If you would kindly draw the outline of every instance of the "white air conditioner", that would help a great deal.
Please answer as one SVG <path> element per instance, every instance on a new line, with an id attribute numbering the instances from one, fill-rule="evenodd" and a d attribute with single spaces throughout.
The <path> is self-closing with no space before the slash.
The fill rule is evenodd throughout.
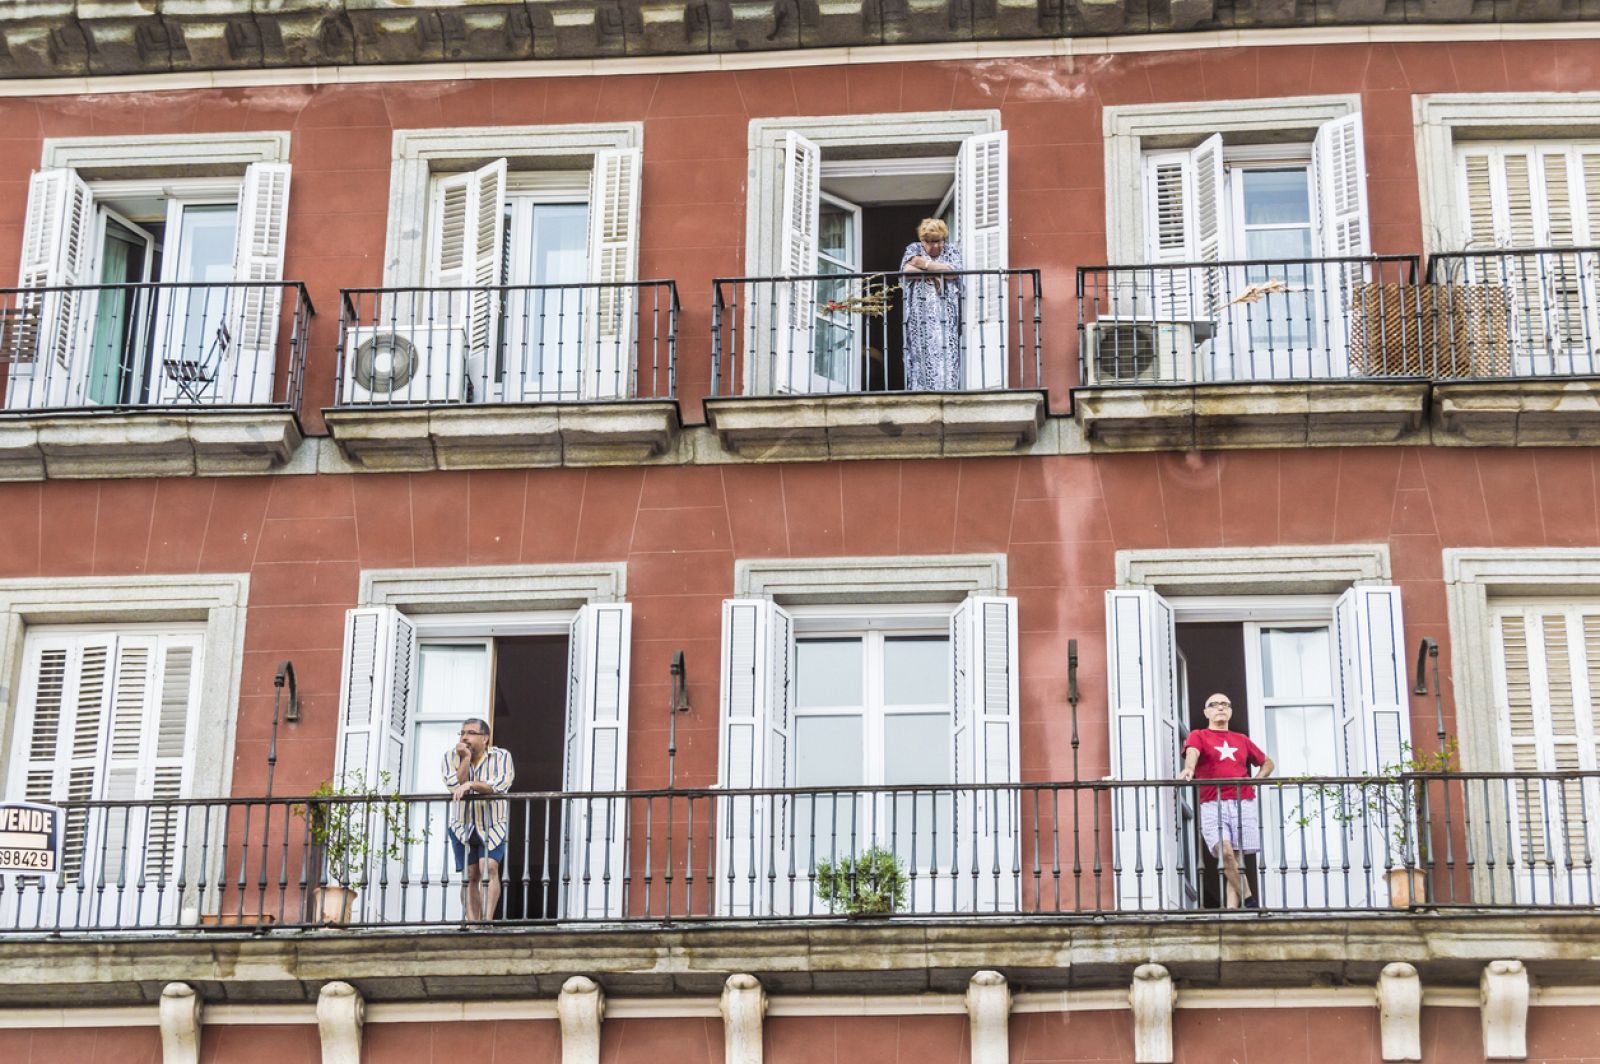
<path id="1" fill-rule="evenodd" d="M 1103 318 L 1086 325 L 1085 342 L 1089 386 L 1144 383 L 1181 383 L 1192 380 L 1196 332 L 1192 323 Z"/>
<path id="2" fill-rule="evenodd" d="M 467 399 L 464 329 L 442 327 L 360 327 L 349 330 L 346 339 L 341 404 L 355 406 L 431 402 L 460 402 Z"/>

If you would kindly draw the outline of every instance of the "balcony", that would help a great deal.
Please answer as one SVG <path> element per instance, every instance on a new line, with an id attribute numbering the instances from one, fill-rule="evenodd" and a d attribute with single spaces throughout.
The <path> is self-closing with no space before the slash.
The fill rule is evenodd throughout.
<path id="1" fill-rule="evenodd" d="M 1600 247 L 1556 247 L 1530 249 L 1473 251 L 1436 255 L 1429 262 L 1428 279 L 1448 315 L 1483 316 L 1479 305 L 1491 293 L 1495 328 L 1490 331 L 1491 343 L 1480 343 L 1465 360 L 1446 360 L 1435 395 L 1440 424 L 1455 440 L 1477 444 L 1587 444 L 1600 424 L 1600 393 L 1595 384 L 1600 372 Z"/>
<path id="2" fill-rule="evenodd" d="M 207 475 L 263 472 L 286 461 L 302 439 L 298 423 L 309 320 L 315 312 L 303 283 L 130 284 L 0 289 L 0 366 L 4 369 L 5 409 L 0 414 L 0 479 Z"/>
<path id="3" fill-rule="evenodd" d="M 324 414 L 331 433 L 350 462 L 373 470 L 632 464 L 659 456 L 671 447 L 679 427 L 676 393 L 677 290 L 670 280 L 629 283 L 437 288 L 344 289 L 341 295 L 337 403 Z"/>
<path id="4" fill-rule="evenodd" d="M 712 314 L 712 396 L 705 403 L 707 418 L 725 448 L 753 460 L 903 457 L 1015 453 L 1034 444 L 1047 413 L 1042 355 L 1041 279 L 1039 270 L 951 271 L 936 281 L 917 273 L 832 273 L 795 277 L 716 278 Z"/>
<path id="5" fill-rule="evenodd" d="M 1109 450 L 1127 449 L 1385 443 L 1408 439 L 1423 429 L 1431 371 L 1441 357 L 1472 358 L 1492 344 L 1496 323 L 1491 304 L 1483 301 L 1452 316 L 1434 313 L 1430 288 L 1418 285 L 1419 260 L 1409 255 L 1081 267 L 1077 276 L 1080 387 L 1074 394 L 1074 410 L 1092 447 Z"/>
<path id="6" fill-rule="evenodd" d="M 508 796 L 509 846 L 496 925 L 659 929 L 677 923 L 810 923 L 869 917 L 896 920 L 1097 922 L 1109 916 L 1197 914 L 1220 906 L 1221 873 L 1200 846 L 1195 784 L 1095 781 L 1004 786 L 941 786 L 727 791 L 705 789 Z M 95 934 L 133 930 L 189 935 L 213 928 L 300 929 L 331 925 L 395 931 L 464 925 L 463 885 L 447 847 L 447 799 L 430 796 L 66 803 L 60 875 L 0 878 L 0 935 Z M 1252 799 L 1222 795 L 1222 805 L 1258 812 L 1265 850 L 1245 870 L 1263 909 L 1291 919 L 1417 911 L 1484 915 L 1591 909 L 1600 897 L 1600 868 L 1595 865 L 1600 772 L 1410 774 L 1390 780 L 1350 777 L 1263 781 Z"/>

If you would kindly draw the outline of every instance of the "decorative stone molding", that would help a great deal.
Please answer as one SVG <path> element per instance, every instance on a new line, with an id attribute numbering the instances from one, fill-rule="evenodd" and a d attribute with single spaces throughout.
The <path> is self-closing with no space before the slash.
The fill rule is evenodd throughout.
<path id="1" fill-rule="evenodd" d="M 566 980 L 561 989 L 557 1002 L 557 1014 L 561 1029 L 562 1064 L 600 1064 L 601 1030 L 605 1009 L 605 997 L 599 985 L 587 977 L 575 976 Z"/>
<path id="2" fill-rule="evenodd" d="M 1416 968 L 1409 963 L 1398 962 L 1385 965 L 1377 984 L 1376 991 L 1380 1013 L 1381 1053 L 1383 1061 L 1418 1061 L 1422 1060 L 1420 1038 L 1420 1011 L 1422 1003 L 1422 989 Z"/>
<path id="3" fill-rule="evenodd" d="M 490 405 L 441 407 L 420 409 L 336 407 L 324 411 L 324 420 L 341 452 L 359 471 L 382 472 L 569 466 L 635 465 L 662 456 L 670 450 L 682 426 L 676 401 L 639 400 L 596 403 L 553 403 L 528 406 Z"/>
<path id="4" fill-rule="evenodd" d="M 1092 452 L 1398 444 L 1426 441 L 1429 383 L 1422 381 L 1316 381 L 1201 384 L 1175 387 L 1080 387 L 1073 392 L 1073 413 Z"/>
<path id="5" fill-rule="evenodd" d="M 185 983 L 171 982 L 163 988 L 158 1008 L 163 1064 L 198 1064 L 200 1058 L 201 1030 L 203 1019 L 203 1003 L 193 987 Z"/>
<path id="6" fill-rule="evenodd" d="M 357 601 L 360 606 L 393 606 L 412 614 L 512 611 L 569 610 L 591 603 L 622 602 L 626 596 L 626 563 L 604 563 L 386 569 L 362 570 Z"/>
<path id="7" fill-rule="evenodd" d="M 991 970 L 983 970 L 974 974 L 969 981 L 965 998 L 970 1025 L 971 1052 L 970 1057 L 971 1064 L 1007 1064 L 1010 1060 L 1008 1031 L 1012 997 L 1007 981 L 1001 973 Z"/>
<path id="8" fill-rule="evenodd" d="M 1047 416 L 1043 392 L 1011 391 L 918 395 L 900 393 L 877 395 L 728 397 L 707 399 L 704 405 L 708 423 L 726 450 L 752 461 L 840 460 L 1014 454 L 1036 443 Z"/>
<path id="9" fill-rule="evenodd" d="M 1521 1060 L 1527 1058 L 1526 1027 L 1530 993 L 1528 974 L 1521 960 L 1497 960 L 1489 963 L 1483 970 L 1480 982 L 1480 1010 L 1484 1053 L 1487 1060 Z"/>
<path id="10" fill-rule="evenodd" d="M 1433 443 L 1442 445 L 1491 446 L 1592 446 L 1600 431 L 1600 381 L 1578 379 L 1546 379 L 1540 380 L 1441 382 L 1433 385 Z"/>
<path id="11" fill-rule="evenodd" d="M 778 558 L 737 559 L 734 571 L 734 597 L 769 597 L 787 605 L 912 602 L 958 602 L 972 594 L 1004 594 L 1007 586 L 1006 559 L 1003 554 L 849 557 L 808 559 Z"/>
<path id="12" fill-rule="evenodd" d="M 335 980 L 324 985 L 319 993 L 316 1010 L 322 1053 L 321 1064 L 362 1064 L 362 1035 L 365 1018 L 365 1002 L 359 991 L 349 983 Z"/>
<path id="13" fill-rule="evenodd" d="M 1129 995 L 1133 1015 L 1135 1064 L 1170 1064 L 1174 1060 L 1172 1019 L 1176 995 L 1170 974 L 1164 966 L 1157 964 L 1143 964 L 1135 969 Z"/>
<path id="14" fill-rule="evenodd" d="M 1263 595 L 1339 593 L 1356 584 L 1382 584 L 1390 582 L 1390 560 L 1388 544 L 1358 544 L 1330 546 L 1284 546 L 1237 548 L 1118 550 L 1115 557 L 1117 588 L 1130 589 L 1150 588 L 1164 595 Z"/>
<path id="15" fill-rule="evenodd" d="M 242 175 L 246 167 L 254 163 L 283 162 L 289 161 L 291 134 L 285 130 L 215 133 L 149 134 L 113 133 L 93 136 L 48 138 L 43 143 L 40 167 L 71 167 L 88 179 L 150 176 L 154 171 L 169 178 L 194 173 L 210 176 L 219 174 Z"/>
<path id="16" fill-rule="evenodd" d="M 128 415 L 95 411 L 91 415 L 10 411 L 0 414 L 0 480 L 14 480 L 251 475 L 271 472 L 286 465 L 304 439 L 295 415 L 286 409 L 266 408 L 256 411 L 152 411 Z"/>
<path id="17" fill-rule="evenodd" d="M 728 976 L 720 1000 L 720 1010 L 723 1017 L 725 1037 L 725 1064 L 763 1064 L 763 1019 L 767 1009 L 768 1000 L 760 981 L 753 975 L 739 973 Z"/>

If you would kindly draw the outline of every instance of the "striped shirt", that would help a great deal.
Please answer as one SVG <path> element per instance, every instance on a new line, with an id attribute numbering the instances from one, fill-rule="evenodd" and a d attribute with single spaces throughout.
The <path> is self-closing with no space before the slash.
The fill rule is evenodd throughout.
<path id="1" fill-rule="evenodd" d="M 469 841 L 474 830 L 487 849 L 494 849 L 507 839 L 509 804 L 506 800 L 475 796 L 465 800 L 453 800 L 450 805 L 449 828 L 453 836 L 464 845 Z M 508 793 L 515 777 L 512 757 L 506 749 L 490 746 L 482 760 L 469 769 L 469 780 L 486 782 L 496 794 Z M 453 747 L 445 751 L 442 763 L 442 776 L 447 789 L 452 791 L 459 784 L 458 771 L 460 760 Z"/>

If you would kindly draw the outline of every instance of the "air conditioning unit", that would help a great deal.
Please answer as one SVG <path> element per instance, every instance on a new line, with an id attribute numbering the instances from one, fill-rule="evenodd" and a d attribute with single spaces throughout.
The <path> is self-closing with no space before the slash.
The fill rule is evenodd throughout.
<path id="1" fill-rule="evenodd" d="M 1161 322 L 1103 318 L 1087 324 L 1085 336 L 1089 386 L 1146 383 L 1178 383 L 1189 379 L 1195 348 L 1194 326 L 1188 322 Z"/>
<path id="2" fill-rule="evenodd" d="M 365 327 L 351 328 L 346 336 L 342 404 L 354 406 L 433 402 L 461 402 L 467 399 L 464 329 L 437 327 Z"/>

